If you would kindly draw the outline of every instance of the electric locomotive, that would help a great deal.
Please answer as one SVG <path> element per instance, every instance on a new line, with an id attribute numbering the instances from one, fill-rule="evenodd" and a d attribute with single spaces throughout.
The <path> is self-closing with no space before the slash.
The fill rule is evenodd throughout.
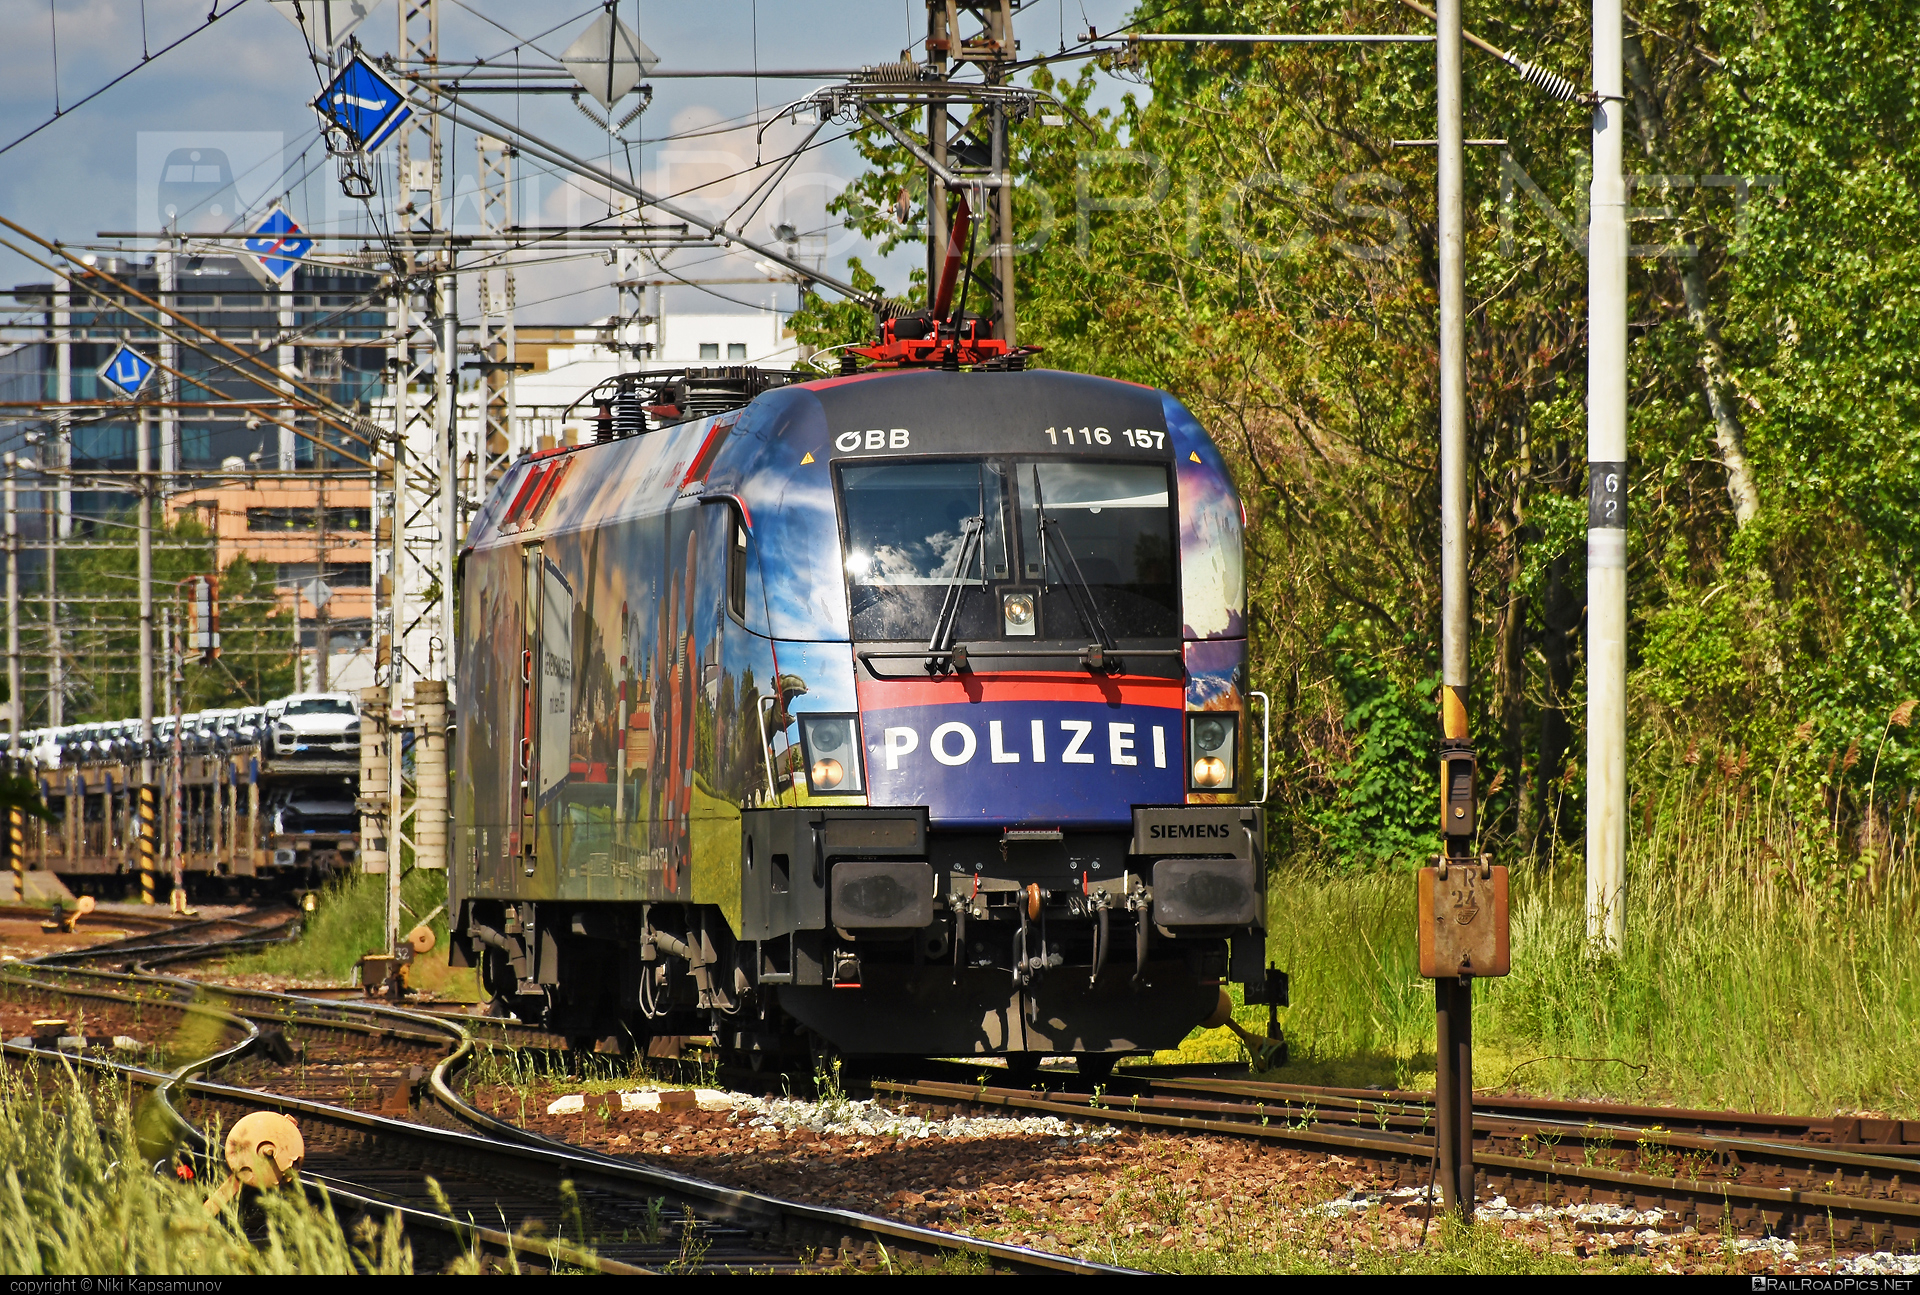
<path id="1" fill-rule="evenodd" d="M 544 1022 L 584 1047 L 705 1033 L 757 1064 L 785 1053 L 1005 1055 L 1016 1067 L 1066 1053 L 1097 1074 L 1125 1053 L 1173 1046 L 1214 1010 L 1229 979 L 1257 1003 L 1284 992 L 1266 977 L 1262 827 L 1266 716 L 1248 689 L 1241 506 L 1217 448 L 1174 396 L 1126 382 L 1027 368 L 1003 356 L 973 372 L 908 367 L 813 380 L 738 368 L 630 382 L 602 407 L 599 442 L 532 455 L 508 473 L 476 519 L 461 564 L 452 910 L 455 958 L 477 963 L 499 1009 Z"/>

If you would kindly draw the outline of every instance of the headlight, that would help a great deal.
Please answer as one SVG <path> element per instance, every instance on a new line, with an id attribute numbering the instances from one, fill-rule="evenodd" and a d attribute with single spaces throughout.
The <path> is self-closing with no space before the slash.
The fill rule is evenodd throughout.
<path id="1" fill-rule="evenodd" d="M 1036 634 L 1035 598 L 1031 592 L 1010 592 L 1003 595 L 1003 611 L 1004 633 L 1009 636 L 1032 636 Z"/>
<path id="2" fill-rule="evenodd" d="M 1189 750 L 1191 755 L 1190 788 L 1195 791 L 1210 792 L 1232 791 L 1235 786 L 1237 743 L 1237 716 L 1216 712 L 1189 715 Z"/>
<path id="3" fill-rule="evenodd" d="M 810 789 L 814 794 L 849 794 L 863 791 L 857 717 L 849 715 L 800 716 L 800 728 Z"/>

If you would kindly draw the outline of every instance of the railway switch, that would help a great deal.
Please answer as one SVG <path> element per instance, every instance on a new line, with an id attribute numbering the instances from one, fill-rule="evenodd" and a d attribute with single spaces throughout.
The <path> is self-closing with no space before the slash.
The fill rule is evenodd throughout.
<path id="1" fill-rule="evenodd" d="M 243 1187 L 261 1189 L 276 1188 L 292 1181 L 305 1157 L 304 1139 L 294 1119 L 278 1112 L 256 1111 L 241 1118 L 230 1131 L 225 1142 L 225 1154 L 230 1174 L 229 1179 L 206 1198 L 205 1209 L 209 1214 L 216 1213 L 237 1196 Z"/>

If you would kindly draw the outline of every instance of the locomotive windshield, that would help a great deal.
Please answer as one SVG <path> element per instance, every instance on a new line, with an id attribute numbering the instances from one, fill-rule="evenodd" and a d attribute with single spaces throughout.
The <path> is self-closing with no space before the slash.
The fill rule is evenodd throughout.
<path id="1" fill-rule="evenodd" d="M 863 639 L 894 640 L 928 636 L 949 589 L 956 584 L 975 586 L 1006 580 L 1009 573 L 1005 535 L 1003 466 L 992 462 L 920 462 L 846 467 L 841 476 L 846 520 L 846 548 L 854 633 Z M 974 597 L 964 601 L 958 626 L 962 636 L 979 637 L 992 631 L 989 600 Z"/>
<path id="2" fill-rule="evenodd" d="M 1177 633 L 1179 624 L 1174 573 L 1172 519 L 1166 469 L 1160 465 L 1069 463 L 1054 461 L 1016 463 L 1015 476 L 1019 485 L 1022 573 L 1029 580 L 1052 586 L 1083 578 L 1098 617 L 1115 633 L 1130 636 L 1169 636 Z M 1054 637 L 1095 633 L 1092 626 L 1080 626 L 1069 600 L 1055 601 L 1046 633 Z"/>
<path id="3" fill-rule="evenodd" d="M 1176 635 L 1180 626 L 1174 568 L 1174 524 L 1167 470 L 1160 465 L 979 460 L 848 465 L 841 475 L 852 627 L 856 639 L 887 641 L 925 639 L 934 634 L 951 591 L 960 588 L 952 635 L 960 641 L 1023 636 L 1082 639 L 1099 635 L 1079 612 L 1070 584 L 1113 635 L 1130 638 Z"/>

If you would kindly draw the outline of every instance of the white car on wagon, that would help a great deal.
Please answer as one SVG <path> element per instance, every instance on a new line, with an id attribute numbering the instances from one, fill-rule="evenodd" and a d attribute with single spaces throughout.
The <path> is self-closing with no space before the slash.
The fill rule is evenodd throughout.
<path id="1" fill-rule="evenodd" d="M 270 758 L 341 758 L 358 756 L 360 727 L 358 702 L 353 694 L 345 692 L 296 694 L 267 703 L 265 745 Z"/>

